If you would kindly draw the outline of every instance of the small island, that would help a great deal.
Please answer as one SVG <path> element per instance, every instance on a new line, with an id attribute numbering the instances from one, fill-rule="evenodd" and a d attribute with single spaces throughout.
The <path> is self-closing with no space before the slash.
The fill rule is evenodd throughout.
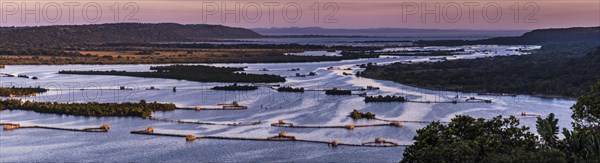
<path id="1" fill-rule="evenodd" d="M 32 111 L 40 113 L 45 113 L 69 115 L 86 116 L 95 116 L 99 117 L 112 116 L 127 116 L 147 118 L 151 115 L 153 111 L 171 111 L 178 108 L 173 104 L 147 103 L 144 99 L 137 103 L 99 103 L 95 102 L 83 103 L 68 103 L 46 102 L 39 102 L 23 101 L 15 99 L 6 99 L 4 100 L 0 100 L 0 111 L 5 109 L 12 110 L 21 110 Z"/>
<path id="2" fill-rule="evenodd" d="M 236 82 L 235 84 L 223 86 L 217 86 L 210 88 L 213 90 L 218 90 L 235 91 L 249 91 L 258 89 L 258 87 L 253 85 L 238 85 Z"/>
<path id="3" fill-rule="evenodd" d="M 304 88 L 300 87 L 295 88 L 293 87 L 287 87 L 283 86 L 285 87 L 279 87 L 277 90 L 277 91 L 282 92 L 304 92 Z"/>
<path id="4" fill-rule="evenodd" d="M 248 74 L 239 71 L 244 71 L 244 68 L 232 67 L 219 67 L 200 65 L 171 65 L 169 66 L 163 66 L 151 67 L 152 72 L 138 72 L 116 71 L 115 70 L 109 71 L 66 71 L 68 70 L 59 71 L 59 74 L 95 75 L 108 75 L 125 76 L 151 78 L 160 78 L 184 80 L 203 82 L 218 82 L 251 83 L 267 83 L 286 82 L 285 78 L 277 75 L 261 74 Z"/>
<path id="5" fill-rule="evenodd" d="M 334 89 L 326 90 L 325 93 L 327 95 L 351 95 L 352 93 L 352 91 L 348 90 L 339 90 L 336 88 L 332 88 Z"/>
<path id="6" fill-rule="evenodd" d="M 24 88 L 20 88 L 13 87 L 9 88 L 0 88 L 0 97 L 13 97 L 30 96 L 34 96 L 39 93 L 43 93 L 48 91 L 49 90 L 42 88 L 38 87 L 32 88 L 34 87 Z"/>
<path id="7" fill-rule="evenodd" d="M 400 96 L 389 96 L 391 95 L 384 96 L 381 95 L 377 96 L 366 96 L 364 100 L 366 103 L 373 102 L 405 102 L 407 101 L 404 97 Z"/>
<path id="8" fill-rule="evenodd" d="M 356 120 L 361 119 L 375 119 L 376 117 L 376 115 L 370 112 L 365 113 L 357 111 L 355 108 L 351 113 L 350 116 L 351 118 Z"/>

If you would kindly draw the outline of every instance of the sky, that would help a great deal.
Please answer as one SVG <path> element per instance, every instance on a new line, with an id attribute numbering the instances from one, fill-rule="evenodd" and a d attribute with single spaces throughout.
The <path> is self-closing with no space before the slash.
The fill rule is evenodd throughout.
<path id="1" fill-rule="evenodd" d="M 39 26 L 50 25 L 116 23 L 126 22 L 153 23 L 169 22 L 187 24 L 219 24 L 229 26 L 248 28 L 292 27 L 313 27 L 354 29 L 363 28 L 411 28 L 434 29 L 474 29 L 497 30 L 514 30 L 590 26 L 600 26 L 600 0 L 493 0 L 471 1 L 433 0 L 332 0 L 328 1 L 316 0 L 298 0 L 294 1 L 266 0 L 217 0 L 211 1 L 189 0 L 131 0 L 63 1 L 41 0 L 0 0 L 0 26 Z"/>

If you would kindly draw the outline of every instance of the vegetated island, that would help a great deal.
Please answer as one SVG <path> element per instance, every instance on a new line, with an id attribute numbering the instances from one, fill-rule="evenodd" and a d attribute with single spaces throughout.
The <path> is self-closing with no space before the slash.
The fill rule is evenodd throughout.
<path id="1" fill-rule="evenodd" d="M 132 116 L 145 118 L 151 116 L 152 112 L 157 111 L 171 111 L 178 108 L 173 104 L 149 103 L 143 100 L 137 103 L 99 103 L 95 102 L 83 103 L 68 103 L 46 102 L 39 102 L 23 101 L 16 99 L 0 99 L 0 110 L 21 110 L 32 111 L 40 113 L 62 114 L 66 115 L 89 116 L 95 116 L 99 117 L 110 116 Z"/>
<path id="2" fill-rule="evenodd" d="M 352 91 L 350 90 L 342 90 L 335 88 L 329 90 L 325 90 L 325 94 L 328 95 L 351 95 L 352 93 Z"/>
<path id="3" fill-rule="evenodd" d="M 370 112 L 365 112 L 367 113 L 361 112 L 357 111 L 359 110 L 354 109 L 350 114 L 349 116 L 353 119 L 357 120 L 360 119 L 375 119 L 376 117 L 376 115 Z"/>
<path id="4" fill-rule="evenodd" d="M 244 68 L 232 67 L 218 67 L 199 65 L 172 65 L 168 66 L 163 66 L 151 67 L 150 70 L 155 70 L 152 72 L 140 72 L 114 71 L 69 71 L 65 70 L 59 71 L 59 74 L 95 75 L 107 75 L 128 76 L 135 77 L 156 78 L 160 78 L 184 80 L 202 82 L 221 82 L 244 83 L 265 83 L 286 82 L 285 78 L 277 75 L 261 74 L 249 74 L 238 71 L 244 71 Z"/>
<path id="5" fill-rule="evenodd" d="M 300 87 L 289 87 L 283 86 L 285 87 L 280 87 L 276 90 L 278 91 L 281 92 L 304 92 L 304 88 Z"/>
<path id="6" fill-rule="evenodd" d="M 39 93 L 43 93 L 49 91 L 46 89 L 38 87 L 22 88 L 10 87 L 12 88 L 0 88 L 0 97 L 11 97 L 30 96 L 34 96 Z"/>
<path id="7" fill-rule="evenodd" d="M 365 96 L 364 102 L 365 101 L 366 103 L 375 102 L 405 102 L 407 101 L 404 97 L 400 96 L 392 96 L 388 95 L 384 96 L 380 95 L 378 96 Z"/>
<path id="8" fill-rule="evenodd" d="M 221 86 L 215 86 L 210 89 L 214 90 L 218 90 L 235 91 L 247 91 L 254 90 L 258 89 L 258 87 L 253 85 L 239 85 L 236 83 L 235 83 L 231 85 Z"/>
<path id="9" fill-rule="evenodd" d="M 600 79 L 600 26 L 590 28 L 575 28 L 559 29 L 537 30 L 527 33 L 520 37 L 497 38 L 475 41 L 456 41 L 463 44 L 450 41 L 420 41 L 425 45 L 503 44 L 521 43 L 526 44 L 542 45 L 542 49 L 534 51 L 532 55 L 497 57 L 450 61 L 435 63 L 425 63 L 407 64 L 397 63 L 381 66 L 371 65 L 365 66 L 366 70 L 360 73 L 361 77 L 393 81 L 408 85 L 433 89 L 456 91 L 464 91 L 482 93 L 517 94 L 526 94 L 545 97 L 577 97 L 587 86 Z"/>

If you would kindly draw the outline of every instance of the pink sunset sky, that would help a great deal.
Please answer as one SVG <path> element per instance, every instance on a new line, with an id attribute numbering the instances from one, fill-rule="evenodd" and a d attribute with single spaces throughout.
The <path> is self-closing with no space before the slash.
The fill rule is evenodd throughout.
<path id="1" fill-rule="evenodd" d="M 137 0 L 127 1 L 119 0 L 79 1 L 21 0 L 17 1 L 0 0 L 0 26 L 34 26 L 68 24 L 89 24 L 131 22 L 150 23 L 169 22 L 187 24 L 220 24 L 229 26 L 250 28 L 287 27 L 361 28 L 416 28 L 439 29 L 489 29 L 493 30 L 504 29 L 530 29 L 587 26 L 600 26 L 600 0 L 534 0 L 530 1 L 518 0 L 472 1 L 430 0 L 411 1 L 397 0 L 343 0 L 322 1 L 314 0 L 279 1 L 225 0 L 207 1 L 185 0 Z"/>

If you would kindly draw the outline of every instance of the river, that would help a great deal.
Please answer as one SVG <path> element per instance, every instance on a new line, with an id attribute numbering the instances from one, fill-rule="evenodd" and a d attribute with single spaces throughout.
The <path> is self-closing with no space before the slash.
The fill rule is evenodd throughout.
<path id="1" fill-rule="evenodd" d="M 243 92 L 213 91 L 209 87 L 231 83 L 203 83 L 180 80 L 116 76 L 78 75 L 57 74 L 61 70 L 109 70 L 148 71 L 149 67 L 158 65 L 28 65 L 8 66 L 0 71 L 4 73 L 37 76 L 38 80 L 13 77 L 0 77 L 1 86 L 40 86 L 51 90 L 34 97 L 22 98 L 26 100 L 66 102 L 136 102 L 142 99 L 151 102 L 173 103 L 181 107 L 210 106 L 225 102 L 237 101 L 248 106 L 249 110 L 217 111 L 192 111 L 180 110 L 168 112 L 155 112 L 153 117 L 211 122 L 245 122 L 261 120 L 263 124 L 251 126 L 216 126 L 159 122 L 140 118 L 106 117 L 102 118 L 46 114 L 24 111 L 0 111 L 0 122 L 19 123 L 23 125 L 32 124 L 77 128 L 95 127 L 107 122 L 112 126 L 109 133 L 85 133 L 38 129 L 22 129 L 10 131 L 0 131 L 0 162 L 85 162 L 89 161 L 100 162 L 197 162 L 260 162 L 264 161 L 301 162 L 399 162 L 405 147 L 380 148 L 340 146 L 334 149 L 326 145 L 298 142 L 265 142 L 226 140 L 198 140 L 188 143 L 182 138 L 165 137 L 129 134 L 130 130 L 142 130 L 150 126 L 157 132 L 260 138 L 272 136 L 283 130 L 301 139 L 328 141 L 337 140 L 347 143 L 360 143 L 374 140 L 379 137 L 402 144 L 411 144 L 416 131 L 426 125 L 406 123 L 402 128 L 388 127 L 358 128 L 351 131 L 343 129 L 304 129 L 271 127 L 270 123 L 283 119 L 298 125 L 336 125 L 381 123 L 373 120 L 353 120 L 347 116 L 354 109 L 364 112 L 372 112 L 380 118 L 396 120 L 448 121 L 456 115 L 470 115 L 476 117 L 489 118 L 499 115 L 506 116 L 515 115 L 521 119 L 521 124 L 531 127 L 535 132 L 535 118 L 518 116 L 522 113 L 545 115 L 555 112 L 560 126 L 570 128 L 573 100 L 541 98 L 524 95 L 513 96 L 488 96 L 466 93 L 440 91 L 417 88 L 388 81 L 374 80 L 347 75 L 361 70 L 357 65 L 371 62 L 382 64 L 411 60 L 422 61 L 429 57 L 384 57 L 380 58 L 349 60 L 330 62 L 244 64 L 212 64 L 219 66 L 246 67 L 248 73 L 266 73 L 287 76 L 287 81 L 281 85 L 304 87 L 308 89 L 356 89 L 372 86 L 381 89 L 362 91 L 370 95 L 401 95 L 415 101 L 450 101 L 457 96 L 466 98 L 473 97 L 492 100 L 492 103 L 365 103 L 360 96 L 330 96 L 318 91 L 310 91 L 303 93 L 282 93 L 267 87 L 261 87 L 256 91 Z M 317 76 L 295 77 L 296 73 L 305 74 L 316 71 Z M 117 90 L 121 85 L 134 90 Z M 160 90 L 146 90 L 154 86 Z M 300 71 L 287 71 L 298 67 Z M 174 93 L 171 87 L 178 87 Z M 353 70 L 337 70 L 349 68 Z"/>

